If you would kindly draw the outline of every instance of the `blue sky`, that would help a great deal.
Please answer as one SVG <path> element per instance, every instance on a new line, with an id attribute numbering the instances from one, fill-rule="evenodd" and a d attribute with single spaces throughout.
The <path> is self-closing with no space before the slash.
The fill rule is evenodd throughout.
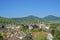
<path id="1" fill-rule="evenodd" d="M 60 0 L 0 0 L 0 16 L 11 18 L 12 17 L 23 17 L 27 16 L 32 15 L 39 17 L 43 17 L 49 15 L 51 15 L 60 16 Z"/>

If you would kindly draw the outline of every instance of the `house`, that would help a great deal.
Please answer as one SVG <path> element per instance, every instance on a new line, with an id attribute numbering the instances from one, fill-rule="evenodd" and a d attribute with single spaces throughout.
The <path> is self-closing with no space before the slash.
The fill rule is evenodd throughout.
<path id="1" fill-rule="evenodd" d="M 38 28 L 40 27 L 36 24 L 30 25 L 34 28 Z"/>
<path id="2" fill-rule="evenodd" d="M 23 27 L 25 28 L 29 28 L 29 25 L 28 24 L 24 24 Z"/>
<path id="3" fill-rule="evenodd" d="M 5 27 L 6 26 L 2 25 L 1 24 L 0 29 L 5 28 Z"/>
<path id="4" fill-rule="evenodd" d="M 4 28 L 6 27 L 3 25 L 1 25 L 0 28 L 0 33 L 4 32 L 6 30 Z"/>
<path id="5" fill-rule="evenodd" d="M 44 24 L 39 24 L 39 28 L 45 29 L 44 28 L 47 26 Z"/>
<path id="6" fill-rule="evenodd" d="M 8 24 L 4 26 L 9 29 L 10 27 L 11 29 L 11 24 Z"/>
<path id="7" fill-rule="evenodd" d="M 7 40 L 9 39 L 5 36 L 4 35 L 3 40 Z"/>
<path id="8" fill-rule="evenodd" d="M 17 35 L 13 35 L 13 37 L 9 40 L 21 40 L 15 36 Z"/>
<path id="9" fill-rule="evenodd" d="M 18 37 L 16 38 L 23 39 L 26 35 L 22 33 L 21 33 L 15 37 Z"/>
<path id="10" fill-rule="evenodd" d="M 11 33 L 8 29 L 7 31 L 5 31 L 7 38 L 9 38 Z"/>
<path id="11" fill-rule="evenodd" d="M 13 29 L 17 28 L 17 29 L 21 27 L 19 26 L 13 25 L 7 24 L 9 25 L 5 25 L 7 29 Z"/>
<path id="12" fill-rule="evenodd" d="M 47 26 L 45 27 L 45 31 L 49 32 L 49 28 L 51 27 Z"/>
<path id="13" fill-rule="evenodd" d="M 29 24 L 29 29 L 33 29 L 34 28 L 30 25 Z"/>

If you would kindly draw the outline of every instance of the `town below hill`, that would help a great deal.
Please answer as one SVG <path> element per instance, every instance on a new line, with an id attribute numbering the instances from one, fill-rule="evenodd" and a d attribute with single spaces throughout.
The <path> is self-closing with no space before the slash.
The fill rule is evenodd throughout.
<path id="1" fill-rule="evenodd" d="M 52 16 L 54 15 L 50 15 L 43 18 L 41 18 L 34 16 L 29 16 L 21 18 L 10 18 L 0 17 L 0 40 L 60 40 L 60 17 Z"/>

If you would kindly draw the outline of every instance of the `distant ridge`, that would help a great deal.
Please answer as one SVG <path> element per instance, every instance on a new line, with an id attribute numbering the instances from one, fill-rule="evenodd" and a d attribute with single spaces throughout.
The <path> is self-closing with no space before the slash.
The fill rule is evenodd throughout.
<path id="1" fill-rule="evenodd" d="M 11 24 L 9 23 L 14 24 L 14 23 L 21 24 L 19 23 L 26 24 L 26 23 L 29 24 L 37 23 L 44 22 L 60 22 L 60 17 L 52 16 L 54 15 L 49 15 L 43 18 L 41 18 L 34 16 L 30 15 L 30 16 L 18 18 L 9 18 L 1 17 L 0 15 L 0 24 Z"/>
<path id="2" fill-rule="evenodd" d="M 30 16 L 19 18 L 14 18 L 12 19 L 18 21 L 16 22 L 25 23 L 29 23 L 27 24 L 31 23 L 34 23 L 45 22 L 45 20 L 41 18 L 34 16 L 30 15 Z"/>
<path id="3" fill-rule="evenodd" d="M 31 23 L 29 22 L 34 23 L 45 22 L 60 22 L 60 17 L 58 17 L 51 15 L 45 16 L 44 18 L 40 18 L 35 16 L 30 15 L 30 16 L 19 18 L 14 18 L 12 19 L 18 21 L 16 22 L 25 23 Z"/>
<path id="4" fill-rule="evenodd" d="M 49 21 L 60 21 L 60 17 L 58 17 L 51 15 L 49 15 L 45 17 L 42 19 Z"/>

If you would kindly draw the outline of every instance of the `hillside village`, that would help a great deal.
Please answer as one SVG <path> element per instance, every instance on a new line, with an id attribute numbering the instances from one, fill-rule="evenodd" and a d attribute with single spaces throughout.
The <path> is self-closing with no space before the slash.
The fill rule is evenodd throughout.
<path id="1" fill-rule="evenodd" d="M 56 40 L 59 40 L 60 39 L 60 23 L 59 22 L 47 22 L 43 20 L 42 19 L 40 20 L 39 18 L 33 16 L 26 17 L 21 19 L 17 19 L 17 20 L 15 19 L 12 20 L 12 19 L 7 19 L 7 18 L 4 18 L 2 17 L 0 18 L 0 38 L 1 40 L 55 40 L 56 39 Z M 42 20 L 42 21 L 41 20 Z"/>
<path id="2" fill-rule="evenodd" d="M 46 39 L 47 40 L 47 37 L 49 33 L 52 35 L 54 34 L 54 30 L 56 29 L 50 29 L 50 25 L 49 24 L 47 25 L 43 23 L 38 23 L 40 24 L 25 24 L 17 25 L 13 25 L 9 24 L 0 26 L 0 33 L 3 37 L 3 40 L 25 40 L 24 38 L 28 36 L 29 33 L 29 36 L 30 34 L 29 39 L 25 39 L 28 40 L 40 40 L 43 39 L 42 40 Z M 43 34 L 43 36 L 45 35 L 44 39 L 43 37 L 41 38 L 39 39 L 38 38 L 36 39 L 37 36 L 35 38 L 35 35 L 40 35 L 41 36 L 40 34 Z M 1 33 L 1 28 L 3 31 Z M 33 37 L 32 38 L 32 36 L 33 36 Z"/>

